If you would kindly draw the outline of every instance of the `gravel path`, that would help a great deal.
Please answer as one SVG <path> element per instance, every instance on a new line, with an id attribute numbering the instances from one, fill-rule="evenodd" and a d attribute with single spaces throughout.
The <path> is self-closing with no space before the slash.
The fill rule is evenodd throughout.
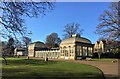
<path id="1" fill-rule="evenodd" d="M 104 74 L 105 77 L 105 79 L 120 79 L 120 60 L 116 60 L 116 62 L 112 62 L 112 61 L 85 61 L 85 60 L 83 60 L 81 61 L 81 60 L 78 60 L 73 62 L 82 63 L 82 64 L 88 64 L 88 65 L 91 65 L 94 66 L 100 69 L 100 70 L 102 70 Z M 118 68 L 119 67 L 119 68 Z M 119 69 L 119 70 L 118 70 Z"/>
<path id="2" fill-rule="evenodd" d="M 107 61 L 93 61 L 79 60 L 62 60 L 62 61 L 74 62 L 79 63 L 86 64 L 94 66 L 98 68 L 104 73 L 105 79 L 120 79 L 120 58 L 118 61 L 116 58 L 115 62 L 112 62 L 112 60 L 110 61 L 111 60 Z M 51 60 L 55 60 L 57 59 L 53 59 Z M 61 60 L 60 60 L 60 61 L 61 61 Z"/>

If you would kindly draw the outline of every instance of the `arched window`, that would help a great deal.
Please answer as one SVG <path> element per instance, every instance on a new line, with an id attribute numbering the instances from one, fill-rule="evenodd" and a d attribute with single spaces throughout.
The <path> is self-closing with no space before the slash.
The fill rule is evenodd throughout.
<path id="1" fill-rule="evenodd" d="M 69 54 L 71 57 L 71 46 L 69 46 Z"/>
<path id="2" fill-rule="evenodd" d="M 92 56 L 92 49 L 93 51 L 92 47 L 90 47 L 88 48 L 88 52 L 89 54 L 87 55 Z"/>
<path id="3" fill-rule="evenodd" d="M 82 56 L 82 47 L 81 45 L 79 49 L 80 52 L 80 56 Z"/>
<path id="4" fill-rule="evenodd" d="M 62 56 L 64 56 L 66 52 L 66 45 L 65 47 L 64 45 L 63 50 Z"/>
<path id="5" fill-rule="evenodd" d="M 87 47 L 83 47 L 83 56 L 87 56 Z"/>
<path id="6" fill-rule="evenodd" d="M 74 56 L 74 47 L 75 46 L 71 47 L 71 56 Z"/>
<path id="7" fill-rule="evenodd" d="M 64 56 L 68 56 L 68 50 L 66 46 L 64 46 Z"/>

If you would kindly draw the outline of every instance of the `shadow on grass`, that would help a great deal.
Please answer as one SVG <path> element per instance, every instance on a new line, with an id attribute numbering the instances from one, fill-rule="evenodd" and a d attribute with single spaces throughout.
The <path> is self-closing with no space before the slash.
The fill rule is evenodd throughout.
<path id="1" fill-rule="evenodd" d="M 50 60 L 46 62 L 44 60 L 38 59 L 25 59 L 15 60 L 11 60 L 7 59 L 8 65 L 12 65 L 10 64 L 15 65 L 13 64 L 18 65 L 41 65 L 52 64 L 56 64 L 58 62 L 56 61 L 50 61 Z M 6 61 L 2 60 L 2 63 L 5 64 L 5 62 Z"/>
<path id="2" fill-rule="evenodd" d="M 84 73 L 73 73 L 62 71 L 64 72 L 57 71 L 59 72 L 45 72 L 47 73 L 43 72 L 39 72 L 39 73 L 34 72 L 30 72 L 26 70 L 24 71 L 20 70 L 22 71 L 13 70 L 9 70 L 12 71 L 14 71 L 14 74 L 13 72 L 11 77 L 10 74 L 8 73 L 12 73 L 8 71 L 5 71 L 9 74 L 9 75 L 3 76 L 3 78 L 1 79 L 12 79 L 10 78 L 15 79 L 41 79 L 39 78 L 44 79 L 63 79 L 61 78 L 66 79 L 104 79 L 101 75 L 96 73 L 97 74 L 93 73 L 86 73 L 88 72 Z M 20 73 L 21 72 L 23 73 Z"/>
<path id="3" fill-rule="evenodd" d="M 61 79 L 59 78 L 63 79 L 61 78 L 66 79 L 103 79 L 105 78 L 101 75 L 103 74 L 96 73 L 84 72 L 80 72 L 78 73 L 76 72 L 77 73 L 73 72 L 60 69 L 54 70 L 56 69 L 48 69 L 47 71 L 41 70 L 43 71 L 38 70 L 37 72 L 34 70 L 32 70 L 28 68 L 24 68 L 14 69 L 15 68 L 10 69 L 4 68 L 3 71 L 3 78 L 1 79 L 41 79 L 39 78 L 44 79 Z"/>

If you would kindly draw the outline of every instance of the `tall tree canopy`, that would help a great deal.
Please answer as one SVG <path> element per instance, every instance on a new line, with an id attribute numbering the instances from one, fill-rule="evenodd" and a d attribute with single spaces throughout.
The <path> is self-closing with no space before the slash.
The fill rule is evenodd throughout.
<path id="1" fill-rule="evenodd" d="M 47 11 L 49 11 L 53 9 L 54 8 L 54 4 L 51 2 L 23 2 L 21 1 L 23 0 L 19 0 L 22 2 L 2 2 L 0 4 L 0 11 L 2 14 L 0 16 L 0 26 L 1 24 L 0 28 L 2 27 L 0 34 L 1 35 L 5 38 L 9 36 L 12 36 L 16 38 L 21 35 L 24 36 L 30 32 L 25 31 L 27 30 L 27 27 L 25 25 L 25 19 L 23 18 L 28 17 L 37 17 L 43 15 L 45 15 Z"/>
<path id="2" fill-rule="evenodd" d="M 46 41 L 45 43 L 48 48 L 52 48 L 59 47 L 60 42 L 61 44 L 61 39 L 59 38 L 57 33 L 51 33 L 51 34 L 47 36 Z"/>
<path id="3" fill-rule="evenodd" d="M 64 39 L 67 38 L 71 37 L 73 34 L 77 34 L 81 35 L 83 30 L 84 29 L 80 29 L 80 24 L 76 23 L 72 22 L 74 23 L 70 23 L 66 25 L 65 26 L 63 32 L 64 32 L 63 37 L 64 35 Z"/>
<path id="4" fill-rule="evenodd" d="M 101 14 L 99 19 L 101 23 L 99 23 L 96 29 L 96 33 L 99 34 L 104 37 L 111 39 L 115 39 L 120 40 L 120 2 L 114 2 L 110 4 L 109 9 L 104 11 L 103 14 Z"/>

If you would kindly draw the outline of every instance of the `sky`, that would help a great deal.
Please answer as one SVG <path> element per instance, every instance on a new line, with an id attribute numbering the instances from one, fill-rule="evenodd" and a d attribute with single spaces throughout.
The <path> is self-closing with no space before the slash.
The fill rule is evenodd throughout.
<path id="1" fill-rule="evenodd" d="M 79 23 L 80 25 L 79 29 L 80 28 L 84 30 L 82 35 L 81 36 L 89 39 L 93 43 L 95 43 L 99 37 L 99 35 L 95 34 L 95 30 L 97 25 L 100 23 L 99 18 L 100 14 L 102 14 L 104 10 L 108 9 L 108 7 L 110 3 L 108 2 L 57 2 L 56 1 L 54 10 L 51 11 L 46 13 L 46 15 L 42 17 L 34 18 L 26 18 L 26 25 L 28 28 L 28 29 L 32 31 L 32 33 L 31 37 L 33 42 L 38 41 L 40 41 L 45 42 L 46 36 L 52 33 L 53 32 L 58 33 L 58 35 L 62 40 L 64 32 L 63 31 L 65 25 L 69 23 L 76 22 L 74 23 Z"/>

